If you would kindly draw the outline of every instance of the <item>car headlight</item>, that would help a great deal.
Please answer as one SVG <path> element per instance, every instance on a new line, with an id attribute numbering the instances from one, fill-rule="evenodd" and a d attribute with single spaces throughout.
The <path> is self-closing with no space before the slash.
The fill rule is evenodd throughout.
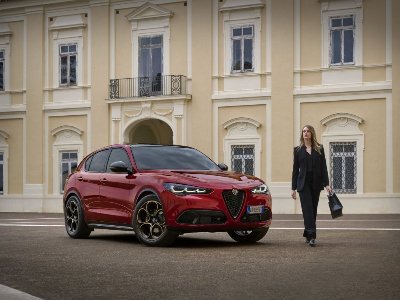
<path id="1" fill-rule="evenodd" d="M 268 194 L 266 195 L 270 194 L 270 192 L 267 185 L 265 184 L 263 184 L 258 186 L 253 189 L 252 188 L 252 193 L 255 194 Z"/>
<path id="2" fill-rule="evenodd" d="M 165 189 L 177 195 L 183 195 L 202 194 L 208 194 L 212 192 L 212 191 L 213 190 L 204 188 L 187 185 L 171 183 L 164 183 L 164 185 Z"/>

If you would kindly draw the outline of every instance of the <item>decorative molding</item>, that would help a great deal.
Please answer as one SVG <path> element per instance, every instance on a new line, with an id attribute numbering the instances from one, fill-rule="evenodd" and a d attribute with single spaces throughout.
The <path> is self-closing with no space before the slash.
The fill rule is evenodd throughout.
<path id="1" fill-rule="evenodd" d="M 336 114 L 332 114 L 326 117 L 321 120 L 321 124 L 326 125 L 324 126 L 329 126 L 333 120 L 334 121 L 338 122 L 341 124 L 348 123 L 351 119 L 359 124 L 363 123 L 363 119 L 353 114 L 347 113 L 334 113 Z"/>
<path id="2" fill-rule="evenodd" d="M 77 127 L 66 125 L 62 125 L 52 130 L 51 133 L 54 137 L 54 135 L 58 135 L 61 131 L 63 131 L 67 130 L 72 131 L 79 135 L 82 135 L 83 131 L 77 128 Z"/>
<path id="3" fill-rule="evenodd" d="M 132 109 L 129 110 L 125 112 L 125 116 L 129 118 L 132 118 L 137 117 L 142 113 L 143 109 L 141 106 L 140 108 Z"/>
<path id="4" fill-rule="evenodd" d="M 0 131 L 0 145 L 5 145 L 3 144 L 7 145 L 7 142 L 6 142 L 9 137 L 9 135 L 5 132 L 1 130 Z"/>
<path id="5" fill-rule="evenodd" d="M 235 118 L 223 123 L 224 128 L 229 130 L 233 125 L 238 126 L 239 124 L 239 127 L 243 128 L 248 125 L 250 125 L 257 128 L 261 126 L 261 125 L 262 124 L 257 121 L 250 118 L 238 117 L 240 118 Z"/>
<path id="6" fill-rule="evenodd" d="M 4 23 L 0 23 L 0 37 L 7 37 L 12 35 L 13 34 L 8 25 L 9 24 Z"/>
<path id="7" fill-rule="evenodd" d="M 362 0 L 321 0 L 321 11 L 323 12 L 331 10 L 337 10 L 353 8 L 362 8 Z"/>
<path id="8" fill-rule="evenodd" d="M 167 17 L 169 18 L 173 16 L 173 12 L 167 9 L 161 7 L 157 5 L 147 2 L 127 15 L 126 16 L 126 17 L 130 22 L 135 21 L 146 19 L 163 18 Z"/>
<path id="9" fill-rule="evenodd" d="M 225 11 L 249 9 L 260 8 L 264 7 L 264 3 L 260 0 L 249 0 L 245 1 L 241 0 L 225 0 L 223 4 L 220 8 L 219 10 L 224 12 Z"/>
<path id="10" fill-rule="evenodd" d="M 49 26 L 49 30 L 56 30 L 69 29 L 82 28 L 86 27 L 86 24 L 81 14 L 77 14 L 79 15 L 75 15 L 63 16 L 55 17 L 55 21 Z"/>

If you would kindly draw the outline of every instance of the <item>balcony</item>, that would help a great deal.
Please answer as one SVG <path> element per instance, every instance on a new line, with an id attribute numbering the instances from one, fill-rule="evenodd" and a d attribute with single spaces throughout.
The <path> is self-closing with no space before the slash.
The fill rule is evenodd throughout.
<path id="1" fill-rule="evenodd" d="M 180 75 L 159 75 L 161 76 L 149 77 L 123 78 L 124 79 L 111 79 L 109 87 L 109 99 L 114 100 L 134 98 L 145 97 L 186 95 L 186 90 L 187 80 L 186 76 Z"/>

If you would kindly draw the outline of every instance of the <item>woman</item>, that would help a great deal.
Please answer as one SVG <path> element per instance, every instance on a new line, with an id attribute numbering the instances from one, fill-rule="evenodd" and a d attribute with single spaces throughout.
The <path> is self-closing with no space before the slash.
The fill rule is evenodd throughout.
<path id="1" fill-rule="evenodd" d="M 321 190 L 325 188 L 328 193 L 332 191 L 329 185 L 329 181 L 324 150 L 321 144 L 317 142 L 315 131 L 312 126 L 308 125 L 303 127 L 300 139 L 300 145 L 294 148 L 294 156 L 292 178 L 292 191 L 291 196 L 296 201 L 296 189 L 299 194 L 303 215 L 305 229 L 303 235 L 310 246 L 316 246 L 316 220 L 318 203 Z"/>

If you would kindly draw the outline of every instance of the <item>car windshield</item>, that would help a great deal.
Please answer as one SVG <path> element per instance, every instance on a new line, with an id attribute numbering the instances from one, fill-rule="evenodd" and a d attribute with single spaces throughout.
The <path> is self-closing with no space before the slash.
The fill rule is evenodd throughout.
<path id="1" fill-rule="evenodd" d="M 192 148 L 181 147 L 177 146 L 168 146 L 150 145 L 148 146 L 131 146 L 132 152 L 138 169 L 143 170 L 156 170 L 158 169 L 169 170 L 221 170 L 215 163 L 202 153 Z"/>

